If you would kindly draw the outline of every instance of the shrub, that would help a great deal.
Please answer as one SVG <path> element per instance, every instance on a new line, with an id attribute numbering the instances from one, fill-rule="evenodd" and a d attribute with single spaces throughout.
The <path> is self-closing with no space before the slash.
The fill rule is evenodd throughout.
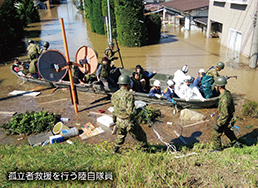
<path id="1" fill-rule="evenodd" d="M 93 12 L 93 0 L 85 0 L 85 17 L 89 19 L 91 27 L 92 32 L 96 32 L 94 25 Z"/>
<path id="2" fill-rule="evenodd" d="M 156 14 L 150 14 L 145 16 L 145 20 L 147 32 L 147 39 L 150 40 L 159 40 L 160 38 L 161 22 L 160 16 Z"/>
<path id="3" fill-rule="evenodd" d="M 5 56 L 11 52 L 13 52 L 12 48 L 14 45 L 16 49 L 17 40 L 18 41 L 22 40 L 23 34 L 23 27 L 25 27 L 21 21 L 18 13 L 16 8 L 14 6 L 14 0 L 7 0 L 5 1 L 4 1 L 0 9 L 0 21 L 1 19 L 0 26 L 0 53 L 0 59 L 2 60 L 7 57 Z"/>
<path id="4" fill-rule="evenodd" d="M 33 0 L 19 0 L 19 4 L 17 6 L 17 11 L 24 26 L 25 27 L 27 27 L 27 25 L 34 22 L 38 22 L 40 21 L 40 17 L 38 11 L 35 6 Z"/>
<path id="5" fill-rule="evenodd" d="M 97 34 L 105 35 L 103 34 L 105 34 L 104 29 L 104 24 L 101 18 L 102 14 L 102 5 L 101 0 L 92 0 L 93 4 L 94 5 L 92 10 L 93 12 L 92 16 L 93 16 L 94 27 Z"/>
<path id="6" fill-rule="evenodd" d="M 252 101 L 251 101 L 247 103 L 243 105 L 242 104 L 242 109 L 241 111 L 242 115 L 249 116 L 253 116 L 258 114 L 258 102 Z"/>
<path id="7" fill-rule="evenodd" d="M 147 112 L 147 115 L 150 121 L 154 123 L 156 121 L 161 117 L 161 111 L 158 109 L 153 109 L 152 107 L 148 106 L 146 108 L 145 106 L 146 114 L 145 111 L 143 110 L 142 110 L 137 114 L 136 118 L 140 124 L 144 124 L 148 123 L 148 119 L 147 119 L 146 115 Z"/>
<path id="8" fill-rule="evenodd" d="M 12 117 L 11 121 L 8 122 L 0 126 L 0 127 L 4 129 L 7 135 L 14 134 L 22 134 L 27 135 L 39 133 L 46 131 L 52 130 L 52 129 L 56 123 L 60 120 L 60 115 L 46 111 L 41 110 L 43 111 L 37 112 L 33 112 L 35 111 L 29 112 L 27 111 L 23 114 L 19 114 L 13 117 Z"/>
<path id="9" fill-rule="evenodd" d="M 139 47 L 145 44 L 145 33 L 144 14 L 144 10 L 143 1 L 139 0 L 130 0 L 132 1 L 124 0 L 115 0 L 115 10 L 117 29 L 117 37 L 121 45 L 131 47 Z"/>

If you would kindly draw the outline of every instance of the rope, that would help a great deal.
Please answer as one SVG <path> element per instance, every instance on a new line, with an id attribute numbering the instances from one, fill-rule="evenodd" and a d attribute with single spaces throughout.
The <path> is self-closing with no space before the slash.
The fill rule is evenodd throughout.
<path id="1" fill-rule="evenodd" d="M 176 158 L 180 158 L 191 155 L 198 155 L 197 153 L 193 153 L 195 152 L 186 155 L 181 153 L 178 151 L 177 150 L 175 145 L 171 144 L 168 143 L 164 141 L 162 136 L 159 135 L 159 134 L 154 127 L 152 120 L 151 122 L 150 120 L 145 109 L 142 107 L 138 107 L 141 108 L 144 112 L 146 117 L 149 123 L 153 129 L 154 132 L 157 136 L 159 140 L 167 146 L 167 152 L 169 152 L 171 154 L 175 154 L 179 155 L 174 157 Z"/>

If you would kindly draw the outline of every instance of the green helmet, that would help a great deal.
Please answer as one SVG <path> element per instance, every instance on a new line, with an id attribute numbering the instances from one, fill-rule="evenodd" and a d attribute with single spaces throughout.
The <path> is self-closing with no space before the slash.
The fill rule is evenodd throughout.
<path id="1" fill-rule="evenodd" d="M 216 66 L 217 67 L 221 70 L 223 69 L 225 65 L 224 64 L 223 62 L 218 62 Z"/>
<path id="2" fill-rule="evenodd" d="M 118 80 L 118 84 L 126 85 L 130 83 L 130 79 L 129 75 L 125 74 L 121 74 L 123 75 L 120 75 Z"/>
<path id="3" fill-rule="evenodd" d="M 34 43 L 34 42 L 31 38 L 30 40 L 29 38 L 28 43 Z"/>
<path id="4" fill-rule="evenodd" d="M 49 42 L 44 42 L 43 46 L 46 48 L 50 47 L 49 46 Z"/>
<path id="5" fill-rule="evenodd" d="M 215 81 L 214 85 L 217 86 L 225 86 L 227 83 L 227 81 L 225 77 L 223 76 L 218 76 L 215 80 Z"/>
<path id="6" fill-rule="evenodd" d="M 114 47 L 114 43 L 113 42 L 109 42 L 108 45 L 110 47 Z"/>

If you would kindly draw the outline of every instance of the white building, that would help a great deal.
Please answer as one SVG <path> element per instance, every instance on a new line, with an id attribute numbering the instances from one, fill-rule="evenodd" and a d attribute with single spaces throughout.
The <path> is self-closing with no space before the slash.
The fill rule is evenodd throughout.
<path id="1" fill-rule="evenodd" d="M 254 22 L 257 17 L 256 10 L 258 9 L 257 0 L 210 0 L 209 13 L 207 28 L 207 37 L 211 37 L 210 35 L 211 31 L 217 31 L 219 35 L 221 44 L 228 48 L 227 53 L 227 58 L 232 59 L 238 62 L 239 54 L 243 54 L 245 56 L 249 57 L 251 52 L 251 48 L 254 32 Z"/>

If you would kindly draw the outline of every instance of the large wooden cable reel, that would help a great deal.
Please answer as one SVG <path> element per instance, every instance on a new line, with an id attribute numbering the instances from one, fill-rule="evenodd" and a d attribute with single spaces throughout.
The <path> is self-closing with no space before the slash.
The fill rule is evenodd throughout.
<path id="1" fill-rule="evenodd" d="M 83 59 L 86 59 L 89 65 L 89 70 L 87 70 L 87 74 L 92 74 L 96 71 L 98 64 L 98 53 L 92 48 L 87 46 L 83 46 L 79 48 L 76 54 L 75 59 L 76 63 L 80 64 L 79 63 L 79 61 Z"/>
<path id="2" fill-rule="evenodd" d="M 67 69 L 64 69 L 58 72 L 57 73 L 56 68 L 57 64 L 60 69 L 66 66 L 67 64 L 65 56 L 59 51 L 57 50 L 50 49 L 41 55 L 38 61 L 38 69 L 41 76 L 45 79 L 49 81 L 57 81 L 61 79 L 66 75 L 67 71 Z"/>

